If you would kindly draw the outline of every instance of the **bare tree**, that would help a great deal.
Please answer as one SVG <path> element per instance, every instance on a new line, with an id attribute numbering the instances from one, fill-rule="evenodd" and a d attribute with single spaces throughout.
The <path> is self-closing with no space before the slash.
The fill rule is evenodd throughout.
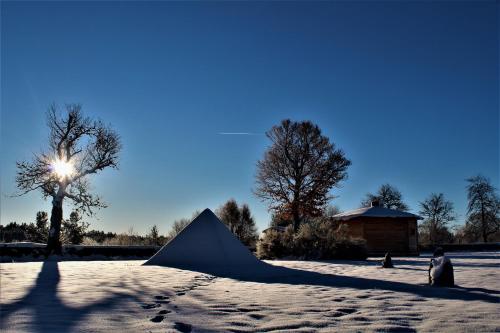
<path id="1" fill-rule="evenodd" d="M 277 213 L 283 218 L 288 218 L 293 221 L 295 231 L 298 230 L 301 220 L 306 217 L 320 216 L 324 208 L 331 198 L 329 191 L 347 177 L 347 169 L 351 162 L 345 158 L 343 151 L 334 147 L 327 137 L 323 136 L 319 127 L 310 121 L 296 122 L 287 119 L 282 121 L 280 125 L 274 127 L 265 134 L 273 143 L 266 152 L 263 159 L 257 163 L 256 189 L 255 194 L 262 199 L 270 203 L 269 209 Z"/>
<path id="2" fill-rule="evenodd" d="M 100 197 L 90 193 L 90 183 L 88 177 L 101 171 L 108 167 L 117 168 L 118 162 L 118 156 L 121 146 L 118 134 L 99 120 L 93 120 L 83 115 L 80 105 L 76 104 L 67 105 L 62 115 L 58 112 L 56 106 L 52 104 L 47 113 L 47 124 L 50 130 L 49 139 L 49 150 L 35 155 L 32 161 L 17 162 L 17 173 L 16 182 L 21 195 L 36 190 L 41 190 L 43 197 L 52 199 L 52 207 L 49 234 L 47 244 L 47 254 L 61 252 L 61 245 L 60 236 L 63 217 L 63 202 L 65 198 L 69 198 L 79 211 L 92 215 L 95 208 L 106 207 Z"/>
<path id="3" fill-rule="evenodd" d="M 491 184 L 489 179 L 481 175 L 478 175 L 467 179 L 468 205 L 468 209 L 467 228 L 482 238 L 483 242 L 487 242 L 490 235 L 494 234 L 500 230 L 500 199 L 496 192 L 496 188 Z"/>
<path id="4" fill-rule="evenodd" d="M 174 221 L 170 231 L 169 230 L 168 238 L 171 239 L 172 239 L 179 233 L 189 224 L 190 224 L 191 220 L 184 218 L 179 220 Z"/>
<path id="5" fill-rule="evenodd" d="M 340 208 L 336 205 L 328 205 L 324 211 L 324 217 L 330 219 L 334 216 L 341 213 L 342 212 Z"/>
<path id="6" fill-rule="evenodd" d="M 196 210 L 198 211 L 193 212 L 191 219 L 186 218 L 178 219 L 180 220 L 175 220 L 169 232 L 167 237 L 168 239 L 172 239 L 179 233 L 188 225 L 199 215 L 200 215 L 200 211 Z"/>
<path id="7" fill-rule="evenodd" d="M 379 206 L 386 208 L 404 211 L 408 211 L 409 209 L 408 205 L 404 201 L 401 192 L 395 187 L 389 184 L 381 185 L 376 194 L 368 193 L 365 198 L 361 203 L 362 207 L 368 207 L 374 202 L 378 202 Z"/>
<path id="8" fill-rule="evenodd" d="M 447 228 L 447 224 L 456 219 L 452 202 L 446 200 L 442 193 L 437 194 L 433 193 L 424 201 L 419 203 L 421 208 L 419 214 L 423 216 L 424 220 L 421 226 L 422 234 L 428 236 L 430 245 L 434 245 L 445 240 L 446 236 L 450 234 L 449 230 Z"/>

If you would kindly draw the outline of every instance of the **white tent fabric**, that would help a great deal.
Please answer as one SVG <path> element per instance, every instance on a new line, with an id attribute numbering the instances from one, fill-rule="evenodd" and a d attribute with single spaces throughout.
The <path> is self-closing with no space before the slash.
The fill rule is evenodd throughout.
<path id="1" fill-rule="evenodd" d="M 144 265 L 153 265 L 166 266 L 221 275 L 243 275 L 262 276 L 277 273 L 273 266 L 265 263 L 256 258 L 215 215 L 209 208 L 205 210 L 146 262 Z"/>

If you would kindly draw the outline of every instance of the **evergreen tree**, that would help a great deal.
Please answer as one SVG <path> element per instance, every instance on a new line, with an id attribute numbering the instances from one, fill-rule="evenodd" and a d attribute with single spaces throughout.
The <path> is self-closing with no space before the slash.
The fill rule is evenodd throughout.
<path id="1" fill-rule="evenodd" d="M 39 211 L 36 215 L 36 225 L 35 223 L 36 234 L 33 240 L 31 241 L 43 243 L 47 242 L 48 234 L 48 216 L 47 212 L 43 211 Z"/>
<path id="2" fill-rule="evenodd" d="M 158 229 L 156 225 L 153 225 L 147 237 L 152 245 L 159 245 L 159 234 Z"/>
<path id="3" fill-rule="evenodd" d="M 83 221 L 81 215 L 76 211 L 71 212 L 69 220 L 63 220 L 63 233 L 65 241 L 71 244 L 81 244 L 82 241 L 89 224 Z"/>
<path id="4" fill-rule="evenodd" d="M 240 208 L 234 199 L 230 199 L 215 212 L 219 218 L 240 241 L 248 247 L 253 248 L 258 237 L 256 225 L 249 208 L 247 204 L 243 204 Z"/>

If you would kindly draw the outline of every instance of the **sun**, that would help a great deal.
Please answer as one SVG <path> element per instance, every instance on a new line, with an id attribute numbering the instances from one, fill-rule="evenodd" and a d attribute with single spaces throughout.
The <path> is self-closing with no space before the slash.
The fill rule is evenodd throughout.
<path id="1" fill-rule="evenodd" d="M 57 159 L 52 162 L 51 167 L 52 165 L 52 172 L 53 172 L 61 179 L 63 179 L 72 175 L 74 171 L 73 165 L 71 162 L 67 162 L 63 160 Z"/>

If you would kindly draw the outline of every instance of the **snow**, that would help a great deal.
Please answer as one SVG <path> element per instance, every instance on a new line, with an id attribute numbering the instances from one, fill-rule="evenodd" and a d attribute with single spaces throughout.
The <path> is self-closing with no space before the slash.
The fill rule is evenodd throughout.
<path id="1" fill-rule="evenodd" d="M 348 220 L 357 217 L 374 217 L 397 218 L 413 218 L 422 219 L 421 217 L 407 212 L 391 209 L 386 208 L 378 206 L 373 206 L 371 207 L 364 207 L 357 209 L 337 214 L 332 217 L 335 220 Z"/>
<path id="2" fill-rule="evenodd" d="M 449 258 L 445 256 L 441 256 L 433 259 L 433 266 L 429 272 L 432 279 L 434 280 L 438 279 L 441 275 L 444 269 L 446 263 L 450 262 Z"/>
<path id="3" fill-rule="evenodd" d="M 396 331 L 401 332 L 424 331 L 455 332 L 500 331 L 499 307 L 500 285 L 500 252 L 478 252 L 454 254 L 447 253 L 455 269 L 456 288 L 442 288 L 426 286 L 429 256 L 393 258 L 395 269 L 379 269 L 381 257 L 365 261 L 268 261 L 290 274 L 266 279 L 235 279 L 168 267 L 143 266 L 144 261 L 55 261 L 0 264 L 1 310 L 0 331 L 5 332 L 165 332 L 188 331 L 191 327 L 193 332 L 266 332 Z"/>
<path id="4" fill-rule="evenodd" d="M 46 244 L 30 242 L 12 242 L 10 243 L 0 243 L 0 247 L 14 247 L 19 248 L 17 247 L 33 248 L 37 248 L 46 247 Z"/>
<path id="5" fill-rule="evenodd" d="M 221 275 L 242 278 L 258 278 L 263 279 L 289 273 L 289 272 L 261 261 L 254 256 L 217 217 L 208 207 L 200 214 L 173 239 L 164 246 L 143 265 L 158 265 L 191 270 L 216 275 Z"/>

